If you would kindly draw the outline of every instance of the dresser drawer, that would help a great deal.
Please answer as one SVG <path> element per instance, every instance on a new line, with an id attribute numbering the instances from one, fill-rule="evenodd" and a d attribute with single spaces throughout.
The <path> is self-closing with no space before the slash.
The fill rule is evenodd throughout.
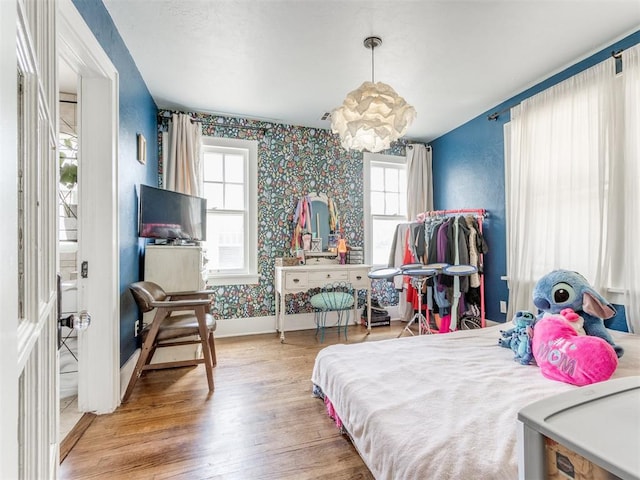
<path id="1" fill-rule="evenodd" d="M 287 272 L 285 276 L 285 288 L 287 289 L 306 288 L 308 285 L 308 272 Z"/>
<path id="2" fill-rule="evenodd" d="M 328 283 L 343 281 L 349 281 L 349 271 L 340 271 L 334 268 L 322 271 L 314 272 L 309 272 L 309 284 L 320 285 Z"/>
<path id="3" fill-rule="evenodd" d="M 365 288 L 369 287 L 370 283 L 370 279 L 368 277 L 368 269 L 360 269 L 358 270 L 354 270 L 350 271 L 349 280 L 351 284 L 355 287 L 361 287 Z"/>

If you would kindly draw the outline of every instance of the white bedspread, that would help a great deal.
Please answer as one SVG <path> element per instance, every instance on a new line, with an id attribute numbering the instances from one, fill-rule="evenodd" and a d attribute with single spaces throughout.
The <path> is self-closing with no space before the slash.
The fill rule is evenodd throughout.
<path id="1" fill-rule="evenodd" d="M 516 426 L 517 412 L 528 403 L 577 387 L 544 378 L 536 366 L 524 366 L 513 361 L 513 351 L 497 346 L 501 326 L 439 335 L 420 336 L 374 342 L 329 346 L 318 353 L 311 379 L 330 399 L 365 463 L 377 479 L 410 479 L 433 480 L 458 479 L 517 479 Z M 615 341 L 626 349 L 613 378 L 640 374 L 640 336 L 611 331 Z"/>

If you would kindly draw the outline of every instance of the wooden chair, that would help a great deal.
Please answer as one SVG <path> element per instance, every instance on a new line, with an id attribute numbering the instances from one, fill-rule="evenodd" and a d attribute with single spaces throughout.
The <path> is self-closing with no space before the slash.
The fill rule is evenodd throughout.
<path id="1" fill-rule="evenodd" d="M 204 363 L 210 392 L 214 390 L 213 368 L 217 365 L 213 332 L 217 329 L 215 320 L 208 312 L 213 291 L 208 290 L 189 292 L 166 293 L 159 285 L 152 282 L 142 281 L 131 284 L 129 288 L 137 304 L 143 313 L 156 309 L 152 323 L 146 326 L 141 333 L 143 342 L 141 353 L 123 397 L 122 401 L 126 402 L 131 394 L 136 383 L 143 371 L 147 370 L 191 366 Z M 202 344 L 202 358 L 150 364 L 152 358 L 157 348 L 171 346 L 190 344 Z M 200 337 L 196 339 L 179 340 L 194 336 Z"/>

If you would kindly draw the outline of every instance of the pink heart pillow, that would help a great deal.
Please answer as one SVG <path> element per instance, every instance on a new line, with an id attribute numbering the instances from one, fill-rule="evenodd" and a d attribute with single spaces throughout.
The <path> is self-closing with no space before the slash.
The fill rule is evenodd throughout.
<path id="1" fill-rule="evenodd" d="M 608 380 L 617 369 L 618 359 L 613 347 L 600 337 L 590 336 L 579 336 L 561 315 L 551 315 L 540 320 L 535 324 L 532 345 L 533 355 L 543 375 L 547 378 L 581 386 Z"/>

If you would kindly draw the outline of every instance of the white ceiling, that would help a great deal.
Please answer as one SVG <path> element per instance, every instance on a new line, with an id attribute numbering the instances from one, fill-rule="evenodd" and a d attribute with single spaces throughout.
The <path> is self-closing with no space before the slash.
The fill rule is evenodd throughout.
<path id="1" fill-rule="evenodd" d="M 346 94 L 371 78 L 371 51 L 362 46 L 365 36 L 379 35 L 384 43 L 375 50 L 375 80 L 387 83 L 417 109 L 418 117 L 407 133 L 408 138 L 427 142 L 432 140 L 528 88 L 640 28 L 640 0 L 494 0 L 425 0 L 350 0 L 103 0 L 159 108 L 224 114 L 312 127 L 329 128 L 329 121 L 320 119 L 323 114 L 340 105 Z"/>

